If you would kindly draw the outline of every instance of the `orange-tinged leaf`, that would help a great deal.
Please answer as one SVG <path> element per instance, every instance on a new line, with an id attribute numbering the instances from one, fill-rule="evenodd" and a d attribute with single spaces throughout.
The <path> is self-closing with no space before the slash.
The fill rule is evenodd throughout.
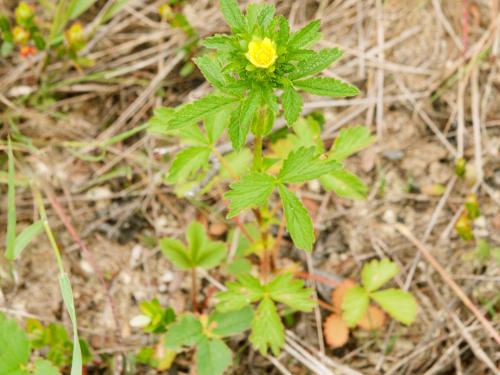
<path id="1" fill-rule="evenodd" d="M 333 290 L 332 295 L 332 302 L 334 310 L 338 313 L 340 313 L 342 304 L 345 294 L 349 288 L 353 288 L 356 284 L 353 280 L 349 279 L 346 279 L 343 281 Z"/>
<path id="2" fill-rule="evenodd" d="M 384 326 L 386 318 L 386 314 L 380 309 L 374 305 L 370 305 L 367 312 L 363 318 L 357 323 L 359 327 L 365 330 L 373 330 L 378 329 Z"/>
<path id="3" fill-rule="evenodd" d="M 349 330 L 346 323 L 345 323 L 340 315 L 335 314 L 331 314 L 324 323 L 324 333 L 327 344 L 331 347 L 335 348 L 342 347 L 348 340 L 349 334 Z"/>

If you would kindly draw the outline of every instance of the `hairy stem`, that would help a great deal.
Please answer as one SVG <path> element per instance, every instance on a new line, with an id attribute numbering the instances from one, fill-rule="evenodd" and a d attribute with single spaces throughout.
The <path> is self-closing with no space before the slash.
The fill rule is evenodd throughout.
<path id="1" fill-rule="evenodd" d="M 192 284 L 191 289 L 191 297 L 192 309 L 193 313 L 198 313 L 198 308 L 197 299 L 196 294 L 197 296 L 197 275 L 196 268 L 192 268 L 191 271 L 191 280 Z"/>

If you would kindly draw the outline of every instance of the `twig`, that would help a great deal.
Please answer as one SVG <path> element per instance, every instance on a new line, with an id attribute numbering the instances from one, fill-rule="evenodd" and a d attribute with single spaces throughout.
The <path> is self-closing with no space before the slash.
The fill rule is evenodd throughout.
<path id="1" fill-rule="evenodd" d="M 395 224 L 396 229 L 411 242 L 413 243 L 431 265 L 440 275 L 446 283 L 451 288 L 464 304 L 476 317 L 491 337 L 500 345 L 500 336 L 488 319 L 486 319 L 482 313 L 467 296 L 457 284 L 456 284 L 448 273 L 438 262 L 424 245 L 414 237 L 412 233 L 404 226 L 400 224 Z"/>

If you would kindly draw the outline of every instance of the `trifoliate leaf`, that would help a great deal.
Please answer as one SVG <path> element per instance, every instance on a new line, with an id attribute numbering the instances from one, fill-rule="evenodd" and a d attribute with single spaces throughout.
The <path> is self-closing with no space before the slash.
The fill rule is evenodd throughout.
<path id="1" fill-rule="evenodd" d="M 359 91 L 356 87 L 349 84 L 345 82 L 332 78 L 326 77 L 315 77 L 311 78 L 293 81 L 293 85 L 297 88 L 301 89 L 305 91 L 319 96 L 340 97 L 346 97 L 358 95 Z"/>
<path id="2" fill-rule="evenodd" d="M 183 128 L 193 124 L 224 109 L 229 106 L 234 105 L 238 99 L 234 98 L 215 95 L 208 95 L 193 102 L 180 106 L 175 112 L 168 124 L 168 130 Z"/>
<path id="3" fill-rule="evenodd" d="M 412 294 L 408 292 L 399 289 L 391 288 L 384 290 L 370 293 L 370 297 L 374 300 L 393 318 L 406 325 L 410 325 L 415 321 L 417 313 L 417 304 Z"/>
<path id="4" fill-rule="evenodd" d="M 191 147 L 183 150 L 178 153 L 169 170 L 169 173 L 167 178 L 167 182 L 174 183 L 185 181 L 189 176 L 197 172 L 199 169 L 208 164 L 208 161 L 211 151 L 208 147 Z"/>
<path id="5" fill-rule="evenodd" d="M 214 322 L 216 326 L 212 331 L 213 333 L 222 337 L 226 337 L 240 333 L 246 330 L 250 327 L 252 321 L 253 315 L 253 309 L 248 306 L 240 310 L 233 311 L 224 313 L 219 312 L 215 312 L 210 315 L 210 322 Z"/>
<path id="6" fill-rule="evenodd" d="M 342 317 L 349 327 L 355 326 L 363 317 L 366 313 L 369 303 L 369 297 L 366 291 L 360 286 L 355 286 L 348 289 L 345 294 L 342 303 Z"/>
<path id="7" fill-rule="evenodd" d="M 282 303 L 295 310 L 307 312 L 311 311 L 316 304 L 312 297 L 312 290 L 304 287 L 304 281 L 299 279 L 294 279 L 293 274 L 287 273 L 289 274 L 283 274 L 278 276 L 265 286 L 265 288 L 272 300 Z"/>
<path id="8" fill-rule="evenodd" d="M 312 252 L 312 246 L 315 239 L 313 225 L 312 221 L 307 211 L 295 194 L 288 190 L 284 185 L 280 184 L 278 187 L 279 194 L 283 205 L 286 222 L 286 227 L 292 238 L 293 242 L 297 248 Z"/>
<path id="9" fill-rule="evenodd" d="M 369 129 L 363 126 L 354 127 L 342 130 L 336 139 L 329 153 L 329 158 L 339 161 L 342 161 L 351 155 L 369 146 L 373 142 L 375 138 L 371 136 Z"/>
<path id="10" fill-rule="evenodd" d="M 226 21 L 231 28 L 234 32 L 243 31 L 245 24 L 245 19 L 242 13 L 236 0 L 220 0 L 220 5 L 221 11 Z"/>
<path id="11" fill-rule="evenodd" d="M 188 269 L 193 268 L 193 265 L 186 248 L 181 242 L 175 239 L 167 238 L 161 238 L 159 244 L 160 242 L 160 247 L 163 253 L 168 260 L 174 264 L 177 268 L 182 269 Z"/>
<path id="12" fill-rule="evenodd" d="M 361 200 L 365 199 L 368 192 L 368 188 L 360 178 L 353 174 L 345 170 L 338 170 L 322 176 L 319 179 L 326 191 L 334 191 L 339 197 Z"/>
<path id="13" fill-rule="evenodd" d="M 283 183 L 300 183 L 315 179 L 323 175 L 331 172 L 341 167 L 341 165 L 334 161 L 328 161 L 320 160 L 313 147 L 306 148 L 302 147 L 290 153 L 287 159 L 283 162 L 283 166 L 277 178 Z"/>
<path id="14" fill-rule="evenodd" d="M 7 319 L 4 314 L 0 313 L 0 374 L 12 375 L 17 374 L 23 374 L 20 367 L 28 362 L 30 353 L 30 346 L 27 334 L 20 328 L 15 320 Z"/>
<path id="15" fill-rule="evenodd" d="M 232 352 L 223 341 L 217 338 L 211 339 L 204 337 L 197 343 L 195 359 L 198 375 L 222 375 L 232 361 Z"/>
<path id="16" fill-rule="evenodd" d="M 242 309 L 250 304 L 259 300 L 262 298 L 264 291 L 263 287 L 258 279 L 250 275 L 240 275 L 236 282 L 227 282 L 227 291 L 220 292 L 215 296 L 218 301 L 216 307 L 219 312 L 228 312 Z"/>
<path id="17" fill-rule="evenodd" d="M 289 125 L 290 125 L 296 122 L 302 110 L 303 101 L 302 96 L 298 93 L 290 86 L 286 86 L 283 92 L 282 98 L 282 102 L 284 113 L 285 118 Z"/>
<path id="18" fill-rule="evenodd" d="M 247 208 L 261 206 L 268 202 L 269 197 L 274 189 L 275 181 L 273 177 L 264 173 L 252 172 L 240 180 L 230 185 L 230 191 L 225 194 L 225 198 L 230 200 L 228 218 L 236 216 L 243 210 Z"/>
<path id="19" fill-rule="evenodd" d="M 289 74 L 288 79 L 294 80 L 321 72 L 342 56 L 343 52 L 337 48 L 331 49 L 323 49 L 311 56 L 304 60 L 300 61 L 296 68 Z"/>
<path id="20" fill-rule="evenodd" d="M 222 68 L 219 62 L 214 58 L 208 56 L 210 55 L 203 55 L 203 56 L 196 58 L 195 62 L 198 67 L 207 81 L 211 83 L 215 87 L 220 90 L 224 92 L 227 85 L 226 78 L 222 72 Z"/>
<path id="21" fill-rule="evenodd" d="M 204 337 L 202 332 L 203 328 L 199 320 L 191 314 L 185 314 L 179 318 L 179 320 L 171 325 L 165 336 L 165 346 L 170 349 L 179 349 L 183 346 L 194 346 L 200 339 Z"/>
<path id="22" fill-rule="evenodd" d="M 320 31 L 320 20 L 316 20 L 311 22 L 307 25 L 298 31 L 292 34 L 289 40 L 288 47 L 290 49 L 299 49 L 304 48 L 310 45 L 319 40 L 321 36 Z"/>
<path id="23" fill-rule="evenodd" d="M 33 375 L 59 375 L 60 373 L 57 367 L 54 366 L 50 361 L 41 359 L 36 359 L 35 362 L 35 369 L 33 373 Z"/>
<path id="24" fill-rule="evenodd" d="M 276 307 L 272 300 L 268 297 L 264 297 L 260 303 L 257 309 L 252 322 L 252 332 L 249 338 L 255 349 L 257 349 L 262 355 L 266 355 L 269 347 L 271 349 L 274 355 L 278 355 L 284 344 L 285 339 L 284 334 L 284 327 L 282 323 Z"/>
<path id="25" fill-rule="evenodd" d="M 361 274 L 362 283 L 366 291 L 371 292 L 376 290 L 386 283 L 396 275 L 400 270 L 398 266 L 393 262 L 386 258 L 379 260 L 375 259 L 371 261 L 364 264 Z"/>
<path id="26" fill-rule="evenodd" d="M 233 147 L 238 152 L 245 143 L 250 127 L 250 125 L 256 113 L 260 103 L 260 94 L 259 90 L 252 90 L 249 94 L 240 104 L 231 117 L 231 121 L 229 125 L 229 134 Z"/>

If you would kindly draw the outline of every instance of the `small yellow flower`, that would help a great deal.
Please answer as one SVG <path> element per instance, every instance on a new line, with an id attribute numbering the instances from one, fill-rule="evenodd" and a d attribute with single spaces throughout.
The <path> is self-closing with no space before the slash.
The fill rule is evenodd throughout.
<path id="1" fill-rule="evenodd" d="M 276 46 L 273 41 L 266 37 L 267 38 L 261 39 L 255 39 L 249 43 L 248 51 L 245 55 L 250 62 L 255 66 L 261 68 L 267 68 L 274 64 L 277 58 Z"/>

